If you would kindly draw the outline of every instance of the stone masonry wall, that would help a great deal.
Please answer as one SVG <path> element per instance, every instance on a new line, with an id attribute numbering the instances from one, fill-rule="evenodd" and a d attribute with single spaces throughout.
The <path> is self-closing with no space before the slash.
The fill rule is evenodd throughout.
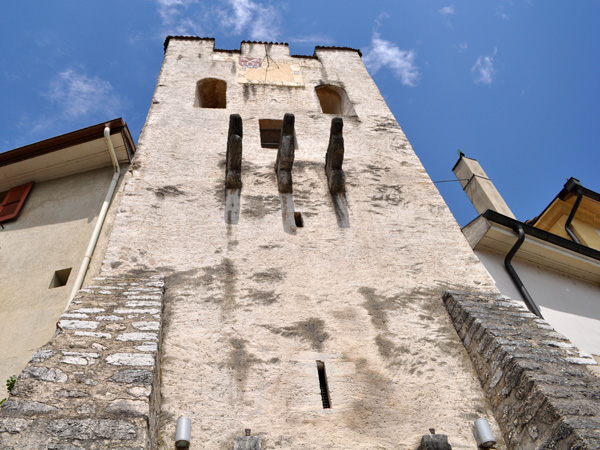
<path id="1" fill-rule="evenodd" d="M 591 357 L 581 354 L 576 347 L 544 321 L 533 315 L 519 302 L 495 295 L 472 295 L 453 292 L 446 294 L 444 301 L 455 327 L 471 358 L 490 401 L 509 448 L 522 450 L 533 449 L 549 449 L 590 450 L 600 448 L 600 382 L 585 367 L 597 364 Z"/>
<path id="2" fill-rule="evenodd" d="M 158 275 L 145 278 L 96 278 L 93 285 L 81 290 L 57 325 L 57 332 L 52 340 L 36 352 L 18 379 L 9 399 L 3 404 L 0 413 L 0 448 L 19 450 L 53 449 L 57 450 L 114 449 L 142 450 L 155 448 L 160 396 L 158 361 L 164 281 Z"/>

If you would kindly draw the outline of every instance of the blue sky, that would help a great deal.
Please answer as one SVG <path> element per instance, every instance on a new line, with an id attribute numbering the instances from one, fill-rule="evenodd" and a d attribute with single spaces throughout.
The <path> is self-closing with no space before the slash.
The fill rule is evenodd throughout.
<path id="1" fill-rule="evenodd" d="M 145 119 L 162 60 L 164 37 L 169 34 L 215 37 L 217 48 L 237 49 L 241 40 L 263 40 L 289 42 L 291 54 L 312 54 L 316 45 L 336 45 L 362 49 L 364 62 L 433 181 L 454 179 L 451 169 L 457 159 L 457 149 L 479 160 L 519 220 L 526 220 L 540 213 L 572 175 L 589 188 L 600 192 L 597 125 L 600 117 L 600 0 L 495 0 L 465 1 L 410 0 L 355 2 L 350 1 L 172 0 L 83 1 L 79 0 L 25 0 L 5 3 L 0 20 L 0 37 L 4 47 L 0 56 L 0 152 L 117 117 L 124 117 L 136 141 Z M 461 226 L 477 216 L 458 183 L 439 183 L 438 187 Z"/>

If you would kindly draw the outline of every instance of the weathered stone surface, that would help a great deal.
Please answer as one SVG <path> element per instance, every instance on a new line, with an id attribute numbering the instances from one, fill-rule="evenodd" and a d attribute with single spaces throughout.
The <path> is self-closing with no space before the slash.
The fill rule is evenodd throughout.
<path id="1" fill-rule="evenodd" d="M 30 360 L 30 362 L 41 362 L 46 360 L 53 356 L 55 352 L 51 350 L 40 350 L 35 353 L 34 354 Z"/>
<path id="2" fill-rule="evenodd" d="M 244 436 L 240 437 L 234 437 L 233 450 L 262 450 L 262 441 L 260 437 L 256 436 Z"/>
<path id="3" fill-rule="evenodd" d="M 51 421 L 48 426 L 47 430 L 50 435 L 58 437 L 62 439 L 77 439 L 81 440 L 98 439 L 107 439 L 134 440 L 137 436 L 137 428 L 133 423 L 123 420 L 101 419 L 85 419 L 81 420 L 73 419 L 61 419 Z"/>
<path id="4" fill-rule="evenodd" d="M 143 385 L 147 385 L 151 383 L 153 375 L 152 371 L 148 370 L 132 369 L 123 369 L 125 370 L 120 370 L 110 377 L 109 380 L 117 383 L 128 384 Z"/>
<path id="5" fill-rule="evenodd" d="M 88 337 L 105 339 L 109 339 L 112 337 L 111 334 L 107 333 L 93 332 L 77 331 L 73 334 L 76 336 Z"/>
<path id="6" fill-rule="evenodd" d="M 161 307 L 162 305 L 160 301 L 154 301 L 161 297 L 154 295 L 130 295 L 126 297 L 129 299 L 136 298 L 142 298 L 147 300 L 137 300 L 127 301 L 125 304 L 126 307 Z"/>
<path id="7" fill-rule="evenodd" d="M 8 401 L 2 406 L 2 411 L 6 411 L 10 413 L 18 412 L 25 416 L 29 416 L 38 414 L 51 413 L 59 411 L 59 409 L 50 405 L 38 402 L 14 399 L 12 401 Z"/>
<path id="8" fill-rule="evenodd" d="M 26 379 L 27 378 L 32 378 L 43 381 L 62 383 L 66 382 L 68 378 L 64 372 L 57 368 L 53 368 L 32 366 L 27 366 L 24 370 L 20 376 L 20 378 Z"/>
<path id="9" fill-rule="evenodd" d="M 28 426 L 32 421 L 30 420 L 15 418 L 2 417 L 0 420 L 0 433 L 8 433 L 12 434 L 16 433 L 20 433 L 26 430 Z"/>
<path id="10" fill-rule="evenodd" d="M 155 333 L 145 332 L 132 332 L 130 333 L 122 333 L 117 336 L 116 340 L 121 341 L 157 341 L 159 336 Z"/>
<path id="11" fill-rule="evenodd" d="M 151 321 L 153 322 L 133 322 L 132 325 L 135 328 L 142 331 L 158 331 L 160 328 L 160 323 L 156 321 Z"/>
<path id="12" fill-rule="evenodd" d="M 144 354 L 138 353 L 118 353 L 110 355 L 106 358 L 106 362 L 112 365 L 121 366 L 125 365 L 130 366 L 150 366 L 154 365 L 154 359 L 153 355 Z"/>
<path id="13" fill-rule="evenodd" d="M 64 329 L 96 329 L 100 323 L 95 321 L 75 320 L 60 320 L 59 326 Z"/>
<path id="14" fill-rule="evenodd" d="M 108 413 L 123 414 L 129 414 L 137 416 L 143 416 L 147 417 L 149 413 L 148 403 L 147 401 L 135 400 L 119 399 L 117 400 L 111 401 L 105 411 Z"/>
<path id="15" fill-rule="evenodd" d="M 503 432 L 509 448 L 522 450 L 535 449 L 569 449 L 588 450 L 597 449 L 600 441 L 600 403 L 588 394 L 600 391 L 600 382 L 585 369 L 584 364 L 597 364 L 590 358 L 581 357 L 577 348 L 534 315 L 523 312 L 523 305 L 496 295 L 477 295 L 452 292 L 445 295 L 444 302 L 456 329 L 470 356 L 493 406 L 496 418 Z"/>
<path id="16" fill-rule="evenodd" d="M 49 443 L 47 447 L 48 450 L 86 450 L 85 448 L 77 445 L 70 444 L 50 443 Z"/>

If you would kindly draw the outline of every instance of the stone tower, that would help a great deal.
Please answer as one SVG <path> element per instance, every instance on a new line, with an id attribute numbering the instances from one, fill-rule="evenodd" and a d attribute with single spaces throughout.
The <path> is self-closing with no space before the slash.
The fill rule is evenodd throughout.
<path id="1" fill-rule="evenodd" d="M 287 44 L 242 42 L 240 50 L 215 50 L 213 38 L 169 37 L 165 43 L 165 58 L 135 158 L 112 207 L 118 206 L 100 276 L 79 292 L 59 322 L 53 339 L 33 355 L 0 412 L 0 449 L 173 449 L 178 417 L 191 419 L 191 449 L 362 449 L 476 449 L 471 424 L 480 417 L 489 419 L 500 450 L 505 448 L 489 404 L 510 449 L 594 449 L 600 447 L 598 394 L 600 385 L 585 369 L 592 358 L 580 356 L 576 347 L 518 302 L 500 296 L 489 274 L 475 256 L 362 63 L 360 52 L 351 48 L 317 47 L 313 56 L 290 55 Z"/>
<path id="2" fill-rule="evenodd" d="M 441 300 L 445 290 L 491 291 L 495 285 L 477 260 L 363 64 L 360 52 L 351 48 L 317 47 L 313 56 L 290 55 L 288 45 L 245 41 L 239 50 L 216 50 L 213 39 L 170 37 L 165 44 L 165 56 L 147 121 L 139 140 L 137 160 L 116 219 L 104 265 L 104 274 L 164 273 L 166 290 L 161 349 L 161 385 L 160 448 L 172 448 L 177 417 L 191 418 L 193 448 L 229 449 L 246 428 L 261 439 L 263 448 L 302 449 L 414 449 L 431 427 L 448 436 L 453 448 L 473 448 L 472 419 L 489 414 L 479 383 Z"/>

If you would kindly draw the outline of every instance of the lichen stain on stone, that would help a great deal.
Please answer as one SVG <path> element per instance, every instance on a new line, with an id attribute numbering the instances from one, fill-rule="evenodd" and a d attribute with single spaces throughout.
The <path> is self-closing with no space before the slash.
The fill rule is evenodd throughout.
<path id="1" fill-rule="evenodd" d="M 313 161 L 305 161 L 299 160 L 294 162 L 294 173 L 302 173 L 306 171 L 311 170 L 321 175 L 324 171 L 324 167 L 322 163 L 320 163 Z"/>
<path id="2" fill-rule="evenodd" d="M 273 169 L 273 165 L 269 164 L 261 167 L 255 166 L 254 165 L 252 170 L 242 168 L 243 173 L 250 173 L 254 178 L 252 182 L 254 186 L 266 185 L 271 186 L 277 184 L 277 178 L 275 170 Z"/>
<path id="3" fill-rule="evenodd" d="M 367 310 L 368 314 L 371 318 L 371 320 L 376 329 L 381 330 L 387 330 L 387 312 L 395 310 L 399 307 L 402 300 L 400 296 L 385 297 L 385 296 L 376 294 L 375 289 L 368 287 L 359 287 L 359 292 L 365 299 L 363 305 Z"/>
<path id="4" fill-rule="evenodd" d="M 175 196 L 186 195 L 185 191 L 181 190 L 178 186 L 172 185 L 167 185 L 156 189 L 148 188 L 146 190 L 152 190 L 158 198 L 164 199 L 167 196 Z"/>
<path id="5" fill-rule="evenodd" d="M 323 320 L 316 318 L 310 318 L 306 320 L 298 322 L 291 326 L 278 328 L 276 327 L 266 326 L 267 329 L 272 332 L 288 338 L 297 338 L 309 342 L 314 350 L 321 351 L 324 343 L 330 336 L 325 330 L 325 323 Z"/>
<path id="6" fill-rule="evenodd" d="M 197 275 L 199 270 L 195 268 L 184 271 L 176 271 L 171 267 L 158 267 L 157 270 L 161 273 L 166 274 L 165 279 L 165 292 L 166 294 L 170 292 L 170 288 L 187 284 L 189 282 L 197 279 Z"/>
<path id="7" fill-rule="evenodd" d="M 256 95 L 256 85 L 255 85 L 247 83 L 243 84 L 243 96 L 245 101 L 248 101 L 250 98 L 250 96 L 255 97 Z"/>
<path id="8" fill-rule="evenodd" d="M 279 212 L 280 206 L 279 197 L 274 195 L 265 196 L 259 195 L 245 195 L 242 210 L 242 215 L 249 218 L 260 219 L 270 214 Z"/>
<path id="9" fill-rule="evenodd" d="M 257 282 L 262 283 L 271 283 L 285 280 L 285 274 L 280 270 L 276 268 L 271 268 L 266 271 L 257 272 L 250 276 L 251 279 Z"/>
<path id="10" fill-rule="evenodd" d="M 240 338 L 231 338 L 229 341 L 232 348 L 229 355 L 228 366 L 234 373 L 236 383 L 244 385 L 247 380 L 249 372 L 254 364 L 263 362 L 247 351 L 246 347 L 247 341 Z"/>
<path id="11" fill-rule="evenodd" d="M 250 289 L 246 297 L 251 299 L 255 303 L 266 305 L 270 305 L 279 301 L 280 295 L 275 293 L 274 291 L 269 291 Z"/>
<path id="12" fill-rule="evenodd" d="M 280 248 L 284 247 L 280 244 L 265 244 L 263 245 L 259 245 L 259 248 L 267 250 L 271 250 L 276 248 Z"/>
<path id="13" fill-rule="evenodd" d="M 387 117 L 381 117 L 373 127 L 371 131 L 380 132 L 384 132 L 394 130 L 400 130 L 400 127 L 396 121 Z"/>
<path id="14" fill-rule="evenodd" d="M 407 203 L 407 201 L 403 195 L 402 187 L 397 185 L 380 185 L 375 188 L 379 193 L 372 196 L 371 199 L 374 202 L 383 202 L 388 205 L 398 206 L 399 205 L 403 205 Z"/>
<path id="15" fill-rule="evenodd" d="M 408 347 L 404 345 L 397 345 L 391 340 L 386 337 L 382 334 L 378 334 L 375 339 L 376 344 L 379 352 L 382 357 L 386 359 L 391 366 L 399 366 L 404 363 L 403 358 L 411 353 Z"/>
<path id="16" fill-rule="evenodd" d="M 227 258 L 223 258 L 222 263 L 218 266 L 214 267 L 217 276 L 222 287 L 222 307 L 227 310 L 231 308 L 235 305 L 235 296 L 237 277 L 237 271 L 232 261 Z"/>
<path id="17" fill-rule="evenodd" d="M 358 433 L 381 438 L 381 429 L 391 429 L 407 419 L 403 415 L 403 409 L 395 394 L 395 384 L 391 379 L 381 373 L 370 368 L 367 361 L 362 358 L 354 362 L 356 366 L 356 373 L 354 381 L 357 388 L 354 393 L 355 399 L 350 405 L 351 413 L 343 415 L 348 427 Z M 388 448 L 395 448 L 394 445 Z"/>

